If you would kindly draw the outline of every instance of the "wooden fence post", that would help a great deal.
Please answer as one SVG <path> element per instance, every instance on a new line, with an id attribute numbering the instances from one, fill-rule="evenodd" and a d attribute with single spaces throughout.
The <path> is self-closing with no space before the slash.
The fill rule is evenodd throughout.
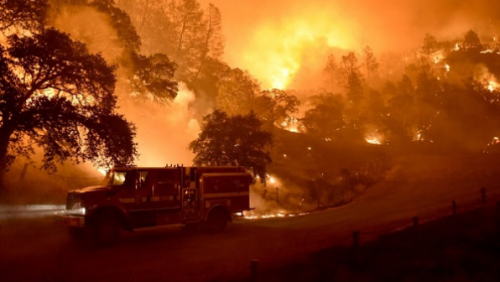
<path id="1" fill-rule="evenodd" d="M 354 230 L 352 235 L 353 241 L 353 248 L 355 252 L 356 250 L 356 253 L 359 248 L 359 232 L 358 230 Z"/>
<path id="2" fill-rule="evenodd" d="M 418 241 L 419 239 L 419 221 L 418 217 L 413 217 L 413 224 L 415 232 L 415 240 Z"/>
<path id="3" fill-rule="evenodd" d="M 250 264 L 251 274 L 251 282 L 258 282 L 259 280 L 259 260 L 251 260 Z"/>
<path id="4" fill-rule="evenodd" d="M 483 187 L 481 189 L 481 196 L 483 206 L 485 203 L 486 205 L 486 189 L 487 188 Z"/>
<path id="5" fill-rule="evenodd" d="M 495 221 L 497 228 L 500 228 L 500 201 L 497 201 L 496 204 L 495 217 Z"/>

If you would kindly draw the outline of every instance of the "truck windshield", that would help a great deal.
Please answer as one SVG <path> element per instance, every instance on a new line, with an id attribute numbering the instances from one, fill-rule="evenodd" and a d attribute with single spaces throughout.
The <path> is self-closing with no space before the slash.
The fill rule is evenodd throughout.
<path id="1" fill-rule="evenodd" d="M 133 172 L 129 171 L 111 171 L 107 176 L 105 181 L 107 181 L 107 185 L 113 186 L 126 187 L 130 187 L 130 184 L 134 182 L 133 179 Z"/>

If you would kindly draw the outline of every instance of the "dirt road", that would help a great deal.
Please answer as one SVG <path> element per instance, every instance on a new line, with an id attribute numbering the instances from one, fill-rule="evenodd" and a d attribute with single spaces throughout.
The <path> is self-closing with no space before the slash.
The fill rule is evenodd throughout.
<path id="1" fill-rule="evenodd" d="M 352 204 L 299 217 L 261 220 L 239 220 L 231 224 L 223 234 L 206 234 L 187 231 L 177 227 L 139 232 L 131 234 L 125 233 L 118 245 L 104 249 L 98 249 L 75 242 L 66 235 L 65 230 L 52 224 L 50 217 L 30 218 L 26 219 L 12 218 L 0 220 L 0 274 L 3 281 L 215 281 L 226 278 L 247 276 L 250 272 L 249 265 L 252 259 L 259 259 L 264 267 L 270 267 L 291 260 L 299 260 L 312 251 L 336 244 L 349 244 L 352 230 L 360 230 L 362 240 L 412 224 L 413 215 L 426 220 L 451 213 L 451 202 L 455 199 L 459 211 L 481 204 L 480 187 L 487 187 L 487 199 L 490 204 L 499 200 L 500 187 L 497 183 L 500 167 L 496 160 L 473 157 L 454 158 L 451 163 L 448 157 L 403 160 L 388 175 L 387 180 L 373 187 Z"/>

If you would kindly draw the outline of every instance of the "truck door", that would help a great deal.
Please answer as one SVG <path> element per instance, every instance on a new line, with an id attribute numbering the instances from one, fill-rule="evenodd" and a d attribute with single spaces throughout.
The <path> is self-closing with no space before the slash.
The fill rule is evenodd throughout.
<path id="1" fill-rule="evenodd" d="M 157 213 L 157 224 L 162 225 L 180 223 L 181 200 L 180 197 L 180 181 L 179 168 L 165 168 L 161 169 L 154 170 L 155 176 L 152 186 L 152 192 L 151 203 Z"/>
<path id="2" fill-rule="evenodd" d="M 119 199 L 127 210 L 128 210 L 131 224 L 133 228 L 152 226 L 156 225 L 156 217 L 151 201 L 152 192 L 151 183 L 152 183 L 150 170 L 145 169 L 134 170 L 128 171 L 126 177 L 127 189 L 120 190 Z"/>

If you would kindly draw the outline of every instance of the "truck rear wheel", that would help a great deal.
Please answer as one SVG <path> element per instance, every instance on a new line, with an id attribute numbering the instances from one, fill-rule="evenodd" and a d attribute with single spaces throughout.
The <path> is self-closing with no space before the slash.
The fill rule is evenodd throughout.
<path id="1" fill-rule="evenodd" d="M 228 216 L 226 212 L 222 209 L 218 208 L 210 212 L 207 219 L 206 223 L 206 227 L 207 231 L 212 232 L 220 232 L 222 231 L 226 228 L 228 220 Z"/>
<path id="2" fill-rule="evenodd" d="M 92 226 L 91 237 L 92 235 L 92 240 L 96 245 L 101 247 L 110 246 L 116 243 L 119 238 L 120 234 L 121 227 L 121 220 L 119 215 L 115 212 L 104 212 L 95 216 L 95 220 Z"/>

